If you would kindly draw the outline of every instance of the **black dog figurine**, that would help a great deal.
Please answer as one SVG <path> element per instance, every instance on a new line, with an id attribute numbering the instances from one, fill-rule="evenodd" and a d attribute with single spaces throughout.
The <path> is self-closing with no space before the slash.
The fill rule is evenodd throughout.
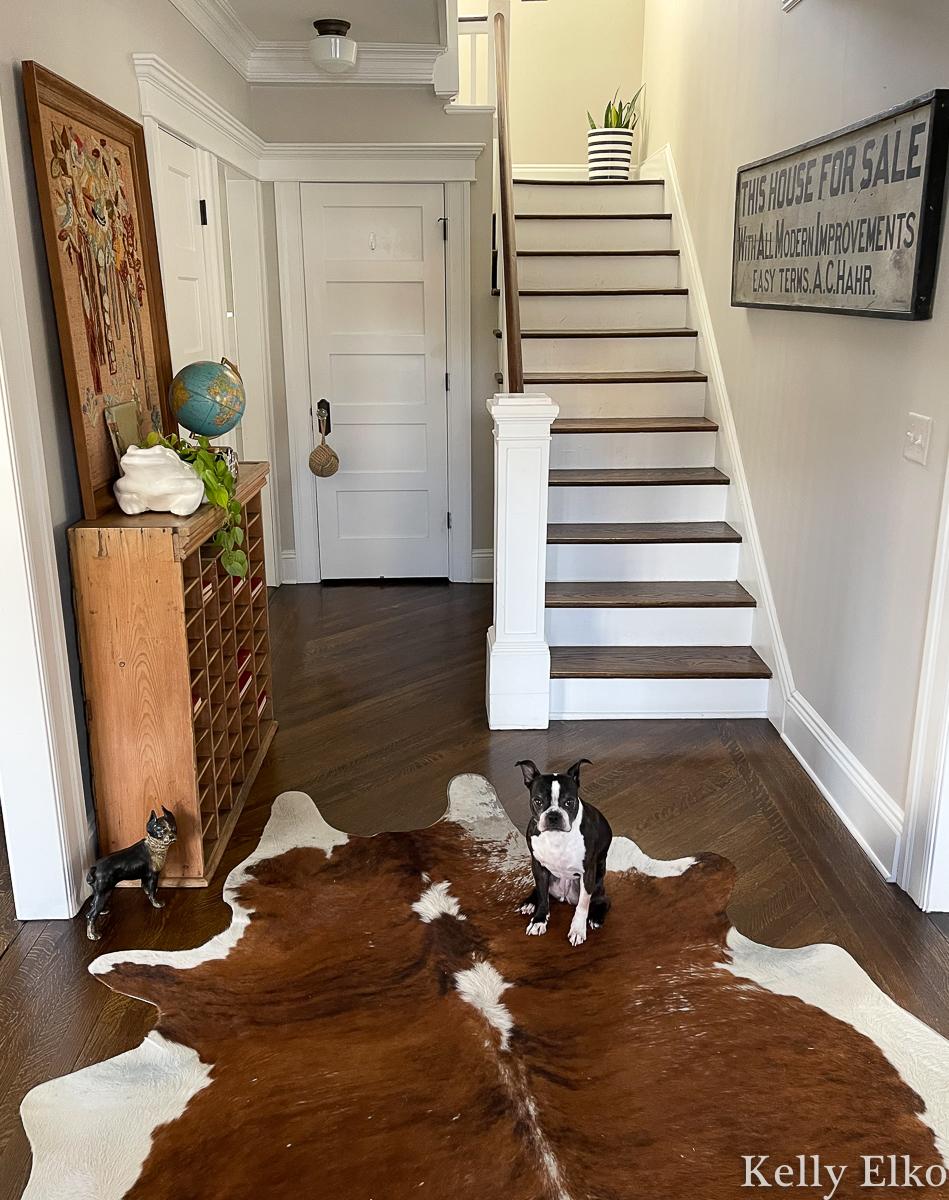
<path id="1" fill-rule="evenodd" d="M 590 804 L 582 802 L 579 795 L 580 766 L 591 761 L 582 758 L 563 774 L 542 774 L 530 759 L 518 763 L 530 792 L 531 819 L 526 830 L 535 887 L 519 911 L 533 915 L 526 932 L 529 936 L 546 934 L 551 896 L 576 906 L 567 938 L 574 947 L 584 943 L 588 924 L 593 929 L 601 927 L 612 902 L 605 894 L 606 858 L 612 839 L 612 829 L 603 814 Z"/>
<path id="2" fill-rule="evenodd" d="M 139 879 L 150 902 L 156 908 L 164 907 L 164 903 L 156 898 L 155 890 L 171 844 L 177 840 L 177 828 L 174 815 L 162 805 L 162 816 L 158 817 L 153 809 L 147 822 L 145 838 L 134 845 L 97 860 L 87 873 L 86 881 L 93 890 L 93 898 L 87 914 L 87 937 L 96 941 L 102 936 L 95 929 L 96 920 L 107 913 L 105 907 L 116 885 L 123 880 Z"/>

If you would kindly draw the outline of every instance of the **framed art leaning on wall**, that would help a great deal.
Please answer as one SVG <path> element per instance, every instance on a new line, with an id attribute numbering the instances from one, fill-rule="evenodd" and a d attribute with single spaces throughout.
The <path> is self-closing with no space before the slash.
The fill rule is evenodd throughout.
<path id="1" fill-rule="evenodd" d="M 23 62 L 23 80 L 37 188 L 64 369 L 85 517 L 93 520 L 116 506 L 111 485 L 120 474 L 106 417 L 109 409 L 134 404 L 140 438 L 176 428 L 167 403 L 171 366 L 157 244 L 142 126 L 34 62 Z"/>

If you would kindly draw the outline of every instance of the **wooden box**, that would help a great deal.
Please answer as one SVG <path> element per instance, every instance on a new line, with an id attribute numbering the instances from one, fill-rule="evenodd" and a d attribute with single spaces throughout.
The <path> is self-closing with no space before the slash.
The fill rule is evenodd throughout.
<path id="1" fill-rule="evenodd" d="M 249 569 L 244 581 L 224 573 L 213 539 L 221 524 L 219 511 L 206 504 L 187 519 L 160 512 L 127 517 L 118 510 L 71 527 L 69 536 L 101 855 L 141 840 L 150 809 L 166 805 L 176 816 L 179 836 L 162 872 L 162 886 L 206 886 L 213 874 L 275 732 L 260 492 L 266 481 L 267 463 L 242 463 L 239 469 L 237 495 L 242 504 Z"/>

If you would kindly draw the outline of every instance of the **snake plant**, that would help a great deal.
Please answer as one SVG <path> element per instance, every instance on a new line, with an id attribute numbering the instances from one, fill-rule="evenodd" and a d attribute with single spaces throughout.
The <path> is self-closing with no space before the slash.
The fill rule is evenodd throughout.
<path id="1" fill-rule="evenodd" d="M 619 89 L 614 94 L 613 99 L 607 104 L 602 125 L 598 127 L 591 113 L 587 112 L 590 129 L 605 128 L 626 129 L 630 131 L 634 131 L 640 115 L 634 110 L 645 85 L 643 85 L 629 102 L 625 103 L 617 100 Z"/>

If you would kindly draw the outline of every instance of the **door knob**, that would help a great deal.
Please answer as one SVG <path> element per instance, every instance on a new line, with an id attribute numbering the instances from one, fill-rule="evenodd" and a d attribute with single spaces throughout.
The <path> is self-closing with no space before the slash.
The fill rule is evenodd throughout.
<path id="1" fill-rule="evenodd" d="M 332 431 L 330 403 L 325 399 L 321 399 L 316 406 L 317 418 L 317 425 L 324 434 L 328 434 Z"/>

